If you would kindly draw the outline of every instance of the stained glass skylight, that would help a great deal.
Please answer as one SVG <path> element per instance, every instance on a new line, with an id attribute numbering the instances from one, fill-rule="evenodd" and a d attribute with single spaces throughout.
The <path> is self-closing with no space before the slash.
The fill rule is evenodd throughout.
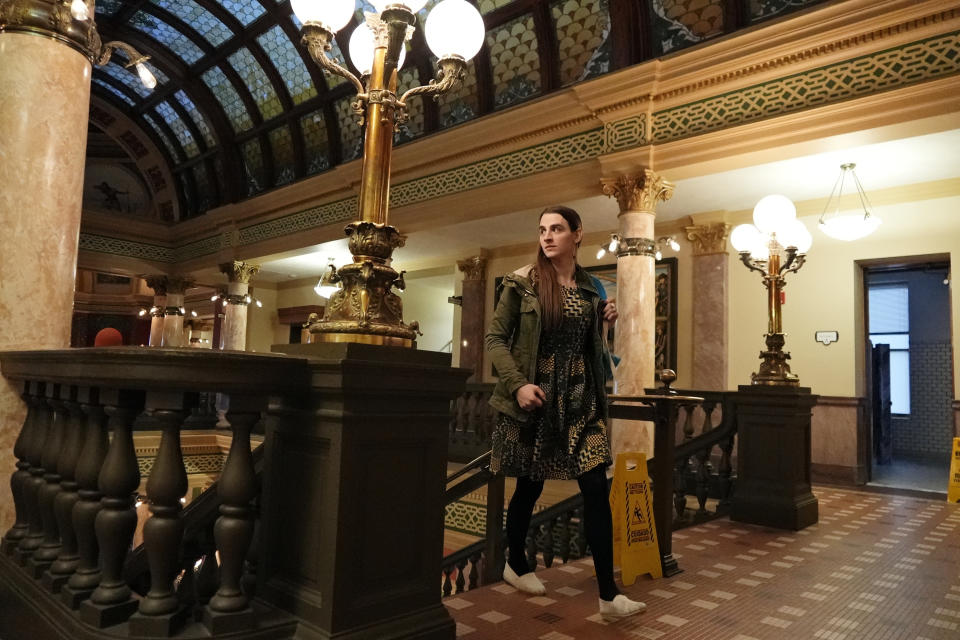
<path id="1" fill-rule="evenodd" d="M 103 73 L 120 82 L 142 98 L 149 96 L 151 91 L 146 88 L 135 73 L 112 61 L 106 65 L 97 68 L 97 71 Z"/>
<path id="2" fill-rule="evenodd" d="M 169 77 L 162 71 L 149 61 L 145 61 L 143 64 L 153 73 L 158 82 L 158 86 L 165 84 L 169 82 Z"/>
<path id="3" fill-rule="evenodd" d="M 195 124 L 200 131 L 208 148 L 216 147 L 216 140 L 206 120 L 206 119 L 186 94 L 182 91 L 178 91 L 173 95 L 181 105 L 187 110 Z"/>
<path id="4" fill-rule="evenodd" d="M 282 113 L 283 109 L 275 90 L 272 84 L 263 69 L 246 47 L 240 49 L 228 58 L 229 62 L 242 78 L 245 84 L 252 95 L 264 119 L 269 119 Z"/>
<path id="5" fill-rule="evenodd" d="M 273 184 L 279 186 L 291 183 L 295 178 L 293 144 L 289 128 L 285 125 L 269 131 L 269 138 L 274 161 L 274 175 Z"/>
<path id="6" fill-rule="evenodd" d="M 143 117 L 151 126 L 159 137 L 171 156 L 175 160 L 182 160 L 182 155 L 172 141 L 149 112 L 144 112 Z"/>
<path id="7" fill-rule="evenodd" d="M 252 125 L 252 121 L 239 95 L 222 70 L 218 67 L 213 67 L 202 75 L 203 80 L 214 94 L 224 109 L 235 131 L 239 132 L 249 129 Z"/>
<path id="8" fill-rule="evenodd" d="M 205 54 L 191 39 L 158 18 L 139 10 L 131 19 L 131 25 L 146 33 L 171 50 L 189 64 L 193 64 Z"/>
<path id="9" fill-rule="evenodd" d="M 540 58 L 537 49 L 538 44 L 532 15 L 528 14 L 488 31 L 487 38 L 494 91 L 494 101 L 497 108 L 514 104 L 541 93 Z"/>
<path id="10" fill-rule="evenodd" d="M 264 13 L 266 9 L 256 0 L 217 0 L 225 9 L 241 22 L 245 25 L 248 25 Z"/>
<path id="11" fill-rule="evenodd" d="M 335 104 L 335 109 L 339 122 L 343 161 L 348 161 L 362 156 L 363 148 L 362 133 L 351 106 L 354 99 L 351 95 L 350 97 L 338 100 Z"/>
<path id="12" fill-rule="evenodd" d="M 123 92 L 114 86 L 106 82 L 99 78 L 93 77 L 93 82 L 103 87 L 116 96 L 132 107 L 135 103 Z"/>
<path id="13" fill-rule="evenodd" d="M 119 0 L 97 0 L 95 12 L 100 15 L 111 16 L 124 4 Z"/>
<path id="14" fill-rule="evenodd" d="M 329 147 L 327 126 L 323 111 L 316 111 L 301 118 L 300 124 L 304 141 L 306 169 L 308 175 L 316 174 L 329 168 Z"/>
<path id="15" fill-rule="evenodd" d="M 246 180 L 246 187 L 245 191 L 248 196 L 254 195 L 264 190 L 266 184 L 261 146 L 258 138 L 254 138 L 241 145 L 241 151 Z"/>
<path id="16" fill-rule="evenodd" d="M 214 46 L 218 46 L 233 36 L 233 32 L 209 11 L 198 4 L 193 0 L 152 0 L 152 3 L 168 11 L 188 23 L 199 33 Z"/>
<path id="17" fill-rule="evenodd" d="M 290 39 L 280 26 L 275 26 L 257 39 L 260 44 L 279 72 L 287 87 L 294 104 L 298 104 L 317 95 L 317 91 L 302 57 Z"/>
<path id="18" fill-rule="evenodd" d="M 162 102 L 157 104 L 155 108 L 157 113 L 167 124 L 173 131 L 188 158 L 196 157 L 199 153 L 199 148 L 193 135 L 179 114 L 166 102 Z"/>
<path id="19" fill-rule="evenodd" d="M 213 206 L 211 195 L 213 190 L 209 183 L 208 174 L 204 163 L 198 163 L 193 168 L 192 172 L 198 196 L 197 207 L 198 213 L 205 212 Z"/>

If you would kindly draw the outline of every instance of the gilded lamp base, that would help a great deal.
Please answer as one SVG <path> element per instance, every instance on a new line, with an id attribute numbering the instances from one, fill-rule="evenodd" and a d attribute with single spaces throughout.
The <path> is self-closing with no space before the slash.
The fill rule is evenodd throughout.
<path id="1" fill-rule="evenodd" d="M 393 250 L 404 243 L 396 227 L 368 221 L 357 221 L 344 228 L 354 262 L 335 270 L 330 278 L 330 282 L 340 284 L 341 288 L 329 298 L 323 318 L 310 323 L 308 329 L 316 342 L 344 342 L 413 347 L 419 332 L 418 322 L 405 324 L 402 319 L 402 300 L 391 288 L 404 289 L 403 272 L 398 274 L 389 264 Z"/>
<path id="2" fill-rule="evenodd" d="M 787 362 L 790 358 L 790 354 L 782 350 L 785 343 L 785 336 L 781 333 L 766 334 L 766 340 L 767 350 L 761 352 L 760 356 L 762 360 L 759 371 L 751 374 L 751 382 L 755 385 L 778 386 L 799 386 L 799 377 L 790 371 L 790 367 Z"/>

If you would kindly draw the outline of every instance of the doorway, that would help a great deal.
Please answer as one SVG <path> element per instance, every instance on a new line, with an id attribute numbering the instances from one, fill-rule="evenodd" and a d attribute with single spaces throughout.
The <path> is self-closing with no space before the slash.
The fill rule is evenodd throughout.
<path id="1" fill-rule="evenodd" d="M 953 433 L 952 401 L 953 395 L 953 359 L 951 343 L 950 290 L 950 264 L 948 259 L 917 262 L 876 264 L 864 267 L 865 322 L 869 383 L 867 391 L 871 409 L 870 441 L 871 467 L 869 485 L 944 493 L 947 489 Z"/>

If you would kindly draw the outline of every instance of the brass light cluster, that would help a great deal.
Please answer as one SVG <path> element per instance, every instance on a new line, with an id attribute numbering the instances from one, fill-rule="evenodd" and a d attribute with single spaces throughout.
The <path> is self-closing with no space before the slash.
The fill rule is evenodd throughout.
<path id="1" fill-rule="evenodd" d="M 680 249 L 680 245 L 674 236 L 661 236 L 654 241 L 643 246 L 632 246 L 637 243 L 623 242 L 619 235 L 615 233 L 610 236 L 609 242 L 600 246 L 596 255 L 597 260 L 602 259 L 608 252 L 617 256 L 638 253 L 652 256 L 658 261 L 662 259 L 664 251 L 669 249 L 677 253 Z"/>
<path id="2" fill-rule="evenodd" d="M 482 18 L 475 7 L 464 0 L 443 0 L 430 11 L 425 24 L 425 39 L 438 60 L 436 79 L 397 96 L 397 76 L 406 46 L 415 30 L 417 14 L 427 0 L 371 0 L 378 13 L 366 13 L 365 23 L 355 27 L 349 48 L 352 62 L 360 74 L 359 78 L 328 55 L 336 32 L 348 24 L 354 14 L 355 0 L 291 0 L 292 8 L 302 23 L 302 41 L 314 61 L 327 72 L 347 79 L 358 92 L 353 107 L 365 132 L 359 201 L 359 219 L 344 228 L 353 262 L 337 269 L 332 263 L 316 288 L 339 286 L 331 295 L 323 316 L 308 327 L 320 342 L 361 342 L 412 347 L 418 332 L 416 323 L 404 324 L 402 317 L 402 302 L 393 289 L 403 289 L 403 274 L 391 268 L 393 249 L 403 246 L 404 238 L 388 221 L 391 156 L 395 126 L 408 118 L 408 101 L 419 94 L 438 97 L 456 87 L 464 76 L 467 62 L 481 47 L 485 32 Z"/>
<path id="3" fill-rule="evenodd" d="M 150 90 L 156 86 L 156 79 L 144 63 L 149 57 L 141 54 L 128 44 L 118 41 L 102 42 L 92 15 L 94 0 L 6 0 L 0 3 L 0 31 L 30 33 L 51 37 L 64 43 L 82 53 L 97 67 L 107 64 L 116 50 L 122 51 L 128 60 L 124 68 L 135 68 L 143 84 Z"/>
<path id="4" fill-rule="evenodd" d="M 767 349 L 759 354 L 762 360 L 759 371 L 750 375 L 753 384 L 775 386 L 795 386 L 799 384 L 799 377 L 791 372 L 789 364 L 790 354 L 783 351 L 785 337 L 782 327 L 782 291 L 785 286 L 787 273 L 796 273 L 804 265 L 807 253 L 812 243 L 812 237 L 802 222 L 797 219 L 795 206 L 787 197 L 780 195 L 772 195 L 762 198 L 755 207 L 753 214 L 754 224 L 738 225 L 730 235 L 731 243 L 739 253 L 740 260 L 750 270 L 760 273 L 768 294 L 768 328 L 765 337 Z"/>

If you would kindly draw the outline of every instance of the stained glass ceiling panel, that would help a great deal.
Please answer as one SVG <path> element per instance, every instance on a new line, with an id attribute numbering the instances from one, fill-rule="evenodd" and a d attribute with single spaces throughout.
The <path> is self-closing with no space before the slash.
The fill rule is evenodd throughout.
<path id="1" fill-rule="evenodd" d="M 222 70 L 218 67 L 213 67 L 202 75 L 203 80 L 214 94 L 216 98 L 223 108 L 235 131 L 240 132 L 252 127 L 252 121 L 239 95 Z"/>
<path id="2" fill-rule="evenodd" d="M 119 0 L 97 0 L 95 12 L 101 15 L 111 16 L 124 4 Z"/>
<path id="3" fill-rule="evenodd" d="M 201 133 L 208 148 L 216 147 L 216 140 L 204 116 L 186 94 L 182 91 L 178 91 L 173 95 L 177 100 L 188 112 L 191 118 Z"/>
<path id="4" fill-rule="evenodd" d="M 143 117 L 151 126 L 169 152 L 170 156 L 176 160 L 181 159 L 181 155 L 179 151 L 154 118 L 150 113 L 144 113 Z"/>
<path id="5" fill-rule="evenodd" d="M 281 114 L 283 109 L 275 90 L 272 84 L 263 69 L 247 48 L 242 48 L 228 58 L 229 62 L 240 75 L 255 100 L 262 115 L 265 120 Z"/>
<path id="6" fill-rule="evenodd" d="M 98 72 L 103 73 L 120 82 L 126 86 L 143 99 L 151 94 L 151 90 L 146 88 L 135 73 L 112 61 L 106 65 L 97 68 Z"/>
<path id="7" fill-rule="evenodd" d="M 134 104 L 133 100 L 129 98 L 126 94 L 114 86 L 99 78 L 94 77 L 93 82 L 106 89 L 112 94 L 116 96 L 132 107 Z"/>
<path id="8" fill-rule="evenodd" d="M 139 10 L 131 20 L 131 25 L 148 34 L 171 50 L 189 64 L 193 64 L 203 57 L 204 53 L 195 43 L 180 32 L 158 18 Z"/>
<path id="9" fill-rule="evenodd" d="M 176 111 L 166 102 L 161 102 L 156 105 L 156 112 L 167 124 L 173 131 L 189 159 L 199 154 L 199 149 L 193 135 L 185 123 Z"/>
<path id="10" fill-rule="evenodd" d="M 245 25 L 248 25 L 259 17 L 264 14 L 265 10 L 262 4 L 256 0 L 218 0 L 219 3 L 230 13 Z"/>
<path id="11" fill-rule="evenodd" d="M 257 39 L 260 44 L 279 72 L 287 87 L 294 104 L 298 104 L 317 95 L 317 91 L 302 57 L 295 47 L 293 43 L 280 26 L 274 26 L 271 30 L 267 31 Z"/>
<path id="12" fill-rule="evenodd" d="M 152 0 L 152 3 L 172 13 L 189 24 L 214 46 L 218 46 L 233 36 L 233 32 L 210 12 L 192 0 Z"/>

